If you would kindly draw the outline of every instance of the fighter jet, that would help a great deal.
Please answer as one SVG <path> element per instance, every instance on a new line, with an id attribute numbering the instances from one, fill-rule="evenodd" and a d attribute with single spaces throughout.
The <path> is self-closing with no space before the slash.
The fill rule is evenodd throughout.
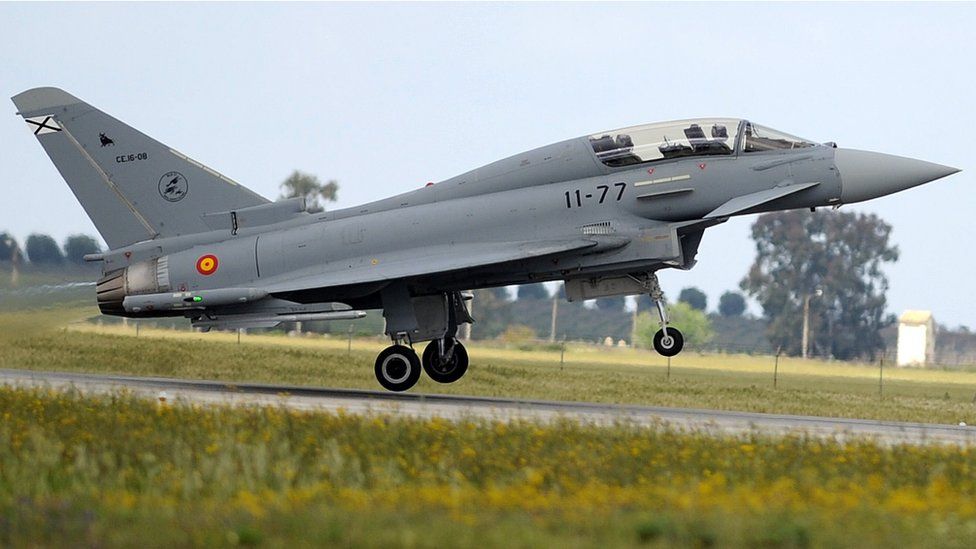
<path id="1" fill-rule="evenodd" d="M 458 325 L 474 322 L 466 302 L 469 290 L 544 281 L 564 281 L 568 300 L 584 300 L 606 296 L 648 294 L 655 303 L 661 326 L 652 343 L 660 354 L 672 357 L 684 347 L 681 332 L 671 324 L 656 272 L 667 268 L 692 269 L 704 230 L 736 216 L 778 210 L 840 206 L 887 195 L 954 174 L 958 169 L 923 161 L 817 143 L 738 118 L 705 118 L 656 123 L 585 135 L 511 156 L 438 183 L 356 207 L 320 213 L 308 213 L 302 198 L 271 202 L 216 171 L 151 138 L 58 88 L 35 88 L 12 97 L 15 105 L 111 249 L 85 258 L 102 264 L 104 276 L 97 282 L 96 301 L 103 314 L 140 318 L 183 316 L 201 330 L 275 326 L 281 322 L 360 318 L 370 309 L 381 309 L 392 344 L 378 355 L 374 368 L 377 381 L 389 391 L 406 391 L 415 385 L 423 372 L 438 383 L 457 382 L 468 369 L 468 355 L 457 337 Z M 419 358 L 412 346 L 429 341 Z"/>

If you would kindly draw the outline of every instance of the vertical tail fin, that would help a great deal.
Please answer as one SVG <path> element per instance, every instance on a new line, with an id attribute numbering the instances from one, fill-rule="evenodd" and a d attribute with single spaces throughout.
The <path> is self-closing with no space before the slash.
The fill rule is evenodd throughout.
<path id="1" fill-rule="evenodd" d="M 211 169 L 195 161 L 57 88 L 35 88 L 13 96 L 13 102 L 109 246 L 113 249 L 147 239 L 197 233 L 210 230 L 204 219 L 204 214 L 266 204 L 268 200 Z"/>

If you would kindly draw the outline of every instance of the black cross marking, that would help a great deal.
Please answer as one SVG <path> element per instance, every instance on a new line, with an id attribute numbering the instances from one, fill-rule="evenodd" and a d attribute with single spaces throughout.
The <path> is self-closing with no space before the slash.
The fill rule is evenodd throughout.
<path id="1" fill-rule="evenodd" d="M 48 125 L 48 123 L 52 118 L 52 116 L 47 116 L 42 122 L 33 121 L 35 120 L 26 119 L 26 123 L 35 125 L 38 128 L 33 132 L 36 136 L 43 129 L 47 129 L 58 132 L 62 131 L 60 127 Z"/>

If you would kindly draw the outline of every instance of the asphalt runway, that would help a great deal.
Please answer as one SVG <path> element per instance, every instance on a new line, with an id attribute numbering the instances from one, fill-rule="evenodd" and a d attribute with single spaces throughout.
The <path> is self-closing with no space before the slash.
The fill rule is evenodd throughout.
<path id="1" fill-rule="evenodd" d="M 793 434 L 842 440 L 867 438 L 888 444 L 943 444 L 976 445 L 976 426 L 933 424 L 679 408 L 444 395 L 292 386 L 249 383 L 237 384 L 215 381 L 0 369 L 0 383 L 15 386 L 49 387 L 59 389 L 73 388 L 86 393 L 105 393 L 126 389 L 134 394 L 167 401 L 211 404 L 284 406 L 301 410 L 344 411 L 348 413 L 390 413 L 415 417 L 470 418 L 549 421 L 559 419 L 569 419 L 600 425 L 624 423 L 718 434 L 759 434 L 774 435 Z"/>

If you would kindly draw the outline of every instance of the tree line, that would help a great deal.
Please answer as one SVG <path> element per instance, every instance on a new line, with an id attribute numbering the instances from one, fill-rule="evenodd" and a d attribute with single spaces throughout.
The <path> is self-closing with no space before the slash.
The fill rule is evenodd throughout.
<path id="1" fill-rule="evenodd" d="M 61 247 L 50 235 L 36 233 L 29 235 L 22 249 L 15 237 L 4 231 L 0 235 L 0 262 L 11 262 L 18 264 L 29 262 L 36 265 L 57 265 L 67 262 L 85 264 L 84 255 L 99 253 L 102 251 L 100 244 L 93 236 L 78 234 L 67 237 Z"/>

